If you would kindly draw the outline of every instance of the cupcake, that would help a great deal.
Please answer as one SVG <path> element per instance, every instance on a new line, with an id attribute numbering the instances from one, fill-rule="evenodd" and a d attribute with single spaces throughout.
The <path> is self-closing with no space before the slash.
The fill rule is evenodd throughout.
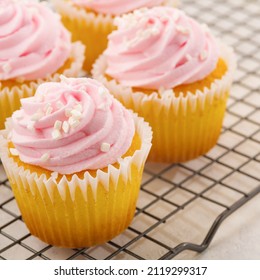
<path id="1" fill-rule="evenodd" d="M 85 71 L 89 72 L 91 69 L 94 62 L 105 49 L 107 45 L 107 37 L 115 28 L 113 21 L 114 17 L 126 13 L 133 11 L 136 9 L 144 7 L 150 7 L 162 5 L 176 6 L 179 0 L 134 0 L 136 1 L 125 0 L 51 0 L 56 10 L 61 14 L 63 23 L 72 33 L 72 39 L 82 41 L 86 47 L 86 54 L 85 52 L 86 59 L 84 65 Z"/>
<path id="2" fill-rule="evenodd" d="M 84 59 L 84 46 L 78 42 L 72 44 L 70 34 L 63 26 L 60 20 L 60 16 L 54 13 L 45 5 L 39 3 L 9 0 L 2 0 L 0 3 L 0 113 L 0 129 L 4 128 L 4 123 L 6 118 L 11 116 L 12 112 L 20 108 L 20 99 L 33 95 L 38 85 L 45 81 L 57 81 L 60 74 L 73 77 L 77 77 L 81 70 Z"/>
<path id="3" fill-rule="evenodd" d="M 108 47 L 103 54 L 96 62 L 92 71 L 93 77 L 104 83 L 111 93 L 128 108 L 132 109 L 149 122 L 153 130 L 153 145 L 148 158 L 152 161 L 169 162 L 173 163 L 187 161 L 204 154 L 215 145 L 220 133 L 226 105 L 235 68 L 235 60 L 233 52 L 230 48 L 217 41 L 210 33 L 207 27 L 199 24 L 180 10 L 168 7 L 157 7 L 150 9 L 137 11 L 115 20 L 118 29 L 109 35 Z"/>
<path id="4" fill-rule="evenodd" d="M 103 85 L 93 79 L 85 78 L 67 78 L 63 77 L 60 83 L 56 82 L 43 83 L 38 87 L 35 96 L 21 100 L 21 109 L 13 113 L 6 123 L 6 129 L 1 131 L 0 142 L 0 155 L 24 221 L 32 234 L 49 244 L 65 247 L 82 247 L 95 245 L 108 241 L 126 229 L 134 216 L 136 202 L 139 191 L 144 164 L 151 146 L 151 128 L 144 120 L 123 107 L 108 91 Z"/>

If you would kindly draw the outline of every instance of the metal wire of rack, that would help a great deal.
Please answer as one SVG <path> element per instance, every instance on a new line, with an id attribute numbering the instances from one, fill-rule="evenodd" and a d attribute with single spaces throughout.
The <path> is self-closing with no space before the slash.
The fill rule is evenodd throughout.
<path id="1" fill-rule="evenodd" d="M 183 0 L 182 8 L 189 14 L 200 21 L 208 24 L 216 35 L 220 36 L 228 44 L 233 46 L 238 57 L 238 69 L 235 82 L 230 96 L 222 133 L 217 145 L 207 154 L 190 162 L 172 165 L 148 163 L 146 166 L 134 221 L 124 233 L 103 245 L 91 248 L 71 249 L 56 248 L 40 241 L 36 238 L 31 236 L 23 222 L 2 165 L 0 165 L 0 259 L 140 259 L 173 259 L 185 250 L 200 252 L 204 251 L 210 244 L 223 221 L 260 192 L 260 108 L 260 0 L 222 0 L 218 1 L 208 0 L 197 1 Z"/>

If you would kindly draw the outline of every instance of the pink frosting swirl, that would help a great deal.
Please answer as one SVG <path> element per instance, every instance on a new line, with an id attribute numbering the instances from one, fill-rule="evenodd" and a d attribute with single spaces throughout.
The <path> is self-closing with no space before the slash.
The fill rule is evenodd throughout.
<path id="1" fill-rule="evenodd" d="M 161 4 L 165 1 L 161 0 L 136 0 L 132 1 L 126 0 L 73 0 L 73 2 L 79 6 L 91 9 L 96 12 L 106 14 L 115 15 L 119 15 L 130 12 L 143 7 L 153 7 Z"/>
<path id="2" fill-rule="evenodd" d="M 154 89 L 165 88 L 173 88 L 181 84 L 188 84 L 203 79 L 215 69 L 219 56 L 218 46 L 214 39 L 206 29 L 181 11 L 170 7 L 157 7 L 150 9 L 138 10 L 115 20 L 118 29 L 110 34 L 108 47 L 105 53 L 107 64 L 106 74 L 112 77 L 125 86 Z"/>
<path id="3" fill-rule="evenodd" d="M 123 107 L 117 100 L 112 97 L 104 86 L 95 80 L 87 78 L 66 78 L 61 76 L 61 83 L 45 83 L 39 86 L 34 97 L 23 99 L 21 100 L 22 106 L 20 110 L 15 112 L 12 117 L 13 125 L 11 140 L 19 154 L 21 160 L 26 163 L 39 166 L 52 171 L 56 171 L 62 174 L 69 174 L 85 170 L 97 169 L 102 168 L 114 163 L 124 155 L 131 145 L 135 130 L 133 118 L 130 112 Z"/>
<path id="4" fill-rule="evenodd" d="M 33 80 L 41 78 L 45 78 L 48 74 L 53 74 L 60 68 L 69 57 L 71 49 L 70 33 L 64 28 L 60 20 L 60 17 L 43 4 L 9 0 L 0 0 L 0 80 L 6 80 L 16 78 L 22 78 L 26 80 Z"/>

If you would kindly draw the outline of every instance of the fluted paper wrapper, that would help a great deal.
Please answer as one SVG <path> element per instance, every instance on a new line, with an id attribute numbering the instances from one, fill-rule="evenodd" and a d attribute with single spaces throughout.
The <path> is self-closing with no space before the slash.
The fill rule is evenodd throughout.
<path id="1" fill-rule="evenodd" d="M 60 80 L 60 74 L 62 74 L 68 77 L 77 77 L 80 75 L 84 59 L 84 47 L 81 43 L 77 42 L 78 43 L 73 43 L 70 58 L 68 59 L 69 65 L 60 73 L 57 73 L 50 75 L 43 79 L 39 79 L 34 81 L 25 82 L 21 81 L 15 81 L 9 86 L 5 86 L 0 82 L 0 129 L 3 129 L 6 118 L 10 117 L 14 111 L 18 110 L 21 106 L 20 99 L 32 96 L 35 94 L 37 88 L 41 83 L 46 82 L 55 82 Z"/>
<path id="2" fill-rule="evenodd" d="M 65 247 L 82 247 L 91 246 L 105 242 L 111 239 L 126 229 L 132 220 L 134 215 L 138 195 L 140 187 L 144 164 L 150 150 L 152 134 L 150 126 L 141 118 L 134 116 L 136 131 L 141 140 L 141 145 L 140 149 L 135 151 L 133 155 L 125 157 L 119 160 L 119 166 L 109 165 L 107 171 L 98 170 L 94 178 L 87 170 L 81 178 L 75 173 L 70 180 L 65 174 L 59 180 L 53 176 L 48 177 L 44 174 L 40 176 L 36 173 L 27 168 L 18 165 L 8 151 L 8 122 L 6 130 L 2 131 L 2 137 L 0 134 L 0 155 L 24 221 L 32 234 L 49 244 Z"/>
<path id="3" fill-rule="evenodd" d="M 77 6 L 71 2 L 73 1 L 59 0 L 51 0 L 52 3 L 56 11 L 61 14 L 63 23 L 66 28 L 72 33 L 72 40 L 76 41 L 79 40 L 86 46 L 85 57 L 86 58 L 83 67 L 85 71 L 90 72 L 95 61 L 99 56 L 105 50 L 107 46 L 107 37 L 115 28 L 114 23 L 113 25 L 114 17 L 111 15 L 106 15 L 89 11 L 83 8 L 75 7 Z M 176 0 L 166 0 L 164 5 L 172 6 L 176 6 L 179 2 Z"/>
<path id="4" fill-rule="evenodd" d="M 221 57 L 225 62 L 227 66 L 227 71 L 222 78 L 212 83 L 210 88 L 206 88 L 202 91 L 198 90 L 194 94 L 190 92 L 186 94 L 180 93 L 177 98 L 172 92 L 160 96 L 158 92 L 150 94 L 146 94 L 140 91 L 136 92 L 130 87 L 125 87 L 116 81 L 107 78 L 105 74 L 106 66 L 106 59 L 104 55 L 99 58 L 95 64 L 92 71 L 93 77 L 103 83 L 116 98 L 126 107 L 136 112 L 151 124 L 153 132 L 153 145 L 148 160 L 160 162 L 168 162 L 172 163 L 183 162 L 204 154 L 212 148 L 216 143 L 220 133 L 225 112 L 226 104 L 233 78 L 236 65 L 234 53 L 231 49 L 221 44 Z"/>

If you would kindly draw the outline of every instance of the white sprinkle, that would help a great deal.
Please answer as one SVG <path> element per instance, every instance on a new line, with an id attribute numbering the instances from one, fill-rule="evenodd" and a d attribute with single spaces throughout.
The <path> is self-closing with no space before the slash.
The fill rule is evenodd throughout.
<path id="1" fill-rule="evenodd" d="M 40 159 L 43 163 L 44 162 L 48 161 L 50 157 L 49 153 L 44 153 L 41 157 Z"/>
<path id="2" fill-rule="evenodd" d="M 46 111 L 48 108 L 49 107 L 51 106 L 51 103 L 49 102 L 45 104 L 43 108 L 43 111 Z"/>
<path id="3" fill-rule="evenodd" d="M 54 129 L 52 133 L 52 138 L 55 140 L 57 140 L 61 138 L 62 136 L 60 131 L 56 129 Z"/>
<path id="4" fill-rule="evenodd" d="M 84 111 L 83 110 L 83 108 L 81 104 L 78 104 L 74 106 L 74 109 L 80 112 Z"/>
<path id="5" fill-rule="evenodd" d="M 62 125 L 62 130 L 65 131 L 63 132 L 67 134 L 69 132 L 70 126 L 68 122 L 66 121 L 64 121 Z"/>
<path id="6" fill-rule="evenodd" d="M 53 107 L 49 106 L 46 110 L 46 115 L 50 115 L 53 111 Z"/>
<path id="7" fill-rule="evenodd" d="M 110 149 L 111 145 L 109 143 L 103 142 L 101 145 L 101 151 L 104 152 L 108 152 Z"/>
<path id="8" fill-rule="evenodd" d="M 14 148 L 10 148 L 9 150 L 10 150 L 11 155 L 15 156 L 19 156 L 19 154 L 18 150 Z"/>
<path id="9" fill-rule="evenodd" d="M 61 109 L 64 105 L 61 101 L 58 101 L 56 104 L 57 108 Z"/>
<path id="10" fill-rule="evenodd" d="M 9 63 L 5 63 L 2 67 L 3 71 L 6 73 L 10 73 L 12 69 L 11 65 Z"/>
<path id="11" fill-rule="evenodd" d="M 98 105 L 97 109 L 100 110 L 105 110 L 106 107 L 104 103 L 102 103 Z"/>
<path id="12" fill-rule="evenodd" d="M 193 58 L 192 57 L 190 54 L 186 54 L 185 59 L 186 57 L 187 61 L 189 61 Z"/>
<path id="13" fill-rule="evenodd" d="M 208 57 L 208 52 L 205 50 L 204 50 L 200 53 L 199 58 L 202 62 L 203 61 Z"/>
<path id="14" fill-rule="evenodd" d="M 70 126 L 70 127 L 75 128 L 80 124 L 80 121 L 79 120 L 74 118 L 75 117 L 70 117 L 68 121 L 68 122 Z"/>
<path id="15" fill-rule="evenodd" d="M 23 114 L 21 110 L 17 111 L 13 114 L 13 117 L 17 119 L 18 120 L 22 119 L 23 118 Z"/>
<path id="16" fill-rule="evenodd" d="M 12 137 L 12 132 L 9 132 L 7 136 L 7 140 L 8 138 L 10 140 Z"/>
<path id="17" fill-rule="evenodd" d="M 190 30 L 187 28 L 181 25 L 176 25 L 176 30 L 181 33 L 186 35 L 190 33 Z"/>
<path id="18" fill-rule="evenodd" d="M 103 87 L 99 87 L 98 90 L 98 92 L 101 96 L 105 94 L 106 92 L 104 88 Z"/>
<path id="19" fill-rule="evenodd" d="M 151 31 L 152 35 L 158 35 L 160 31 L 159 30 L 158 28 L 153 28 Z"/>
<path id="20" fill-rule="evenodd" d="M 71 127 L 73 128 L 77 128 L 75 127 L 79 126 L 80 122 L 77 120 L 75 120 L 75 121 L 71 123 Z"/>
<path id="21" fill-rule="evenodd" d="M 43 113 L 39 112 L 36 113 L 31 116 L 31 120 L 33 121 L 37 121 L 43 117 Z"/>
<path id="22" fill-rule="evenodd" d="M 27 129 L 31 131 L 35 131 L 35 126 L 34 128 L 35 122 L 29 122 L 27 125 Z"/>
<path id="23" fill-rule="evenodd" d="M 54 125 L 54 128 L 58 130 L 61 130 L 62 124 L 63 123 L 59 120 L 57 120 Z"/>
<path id="24" fill-rule="evenodd" d="M 66 110 L 65 108 L 65 115 L 66 117 L 70 117 L 71 116 L 71 112 L 72 110 L 67 108 Z"/>
<path id="25" fill-rule="evenodd" d="M 82 117 L 82 113 L 77 110 L 72 110 L 71 113 L 72 117 L 74 117 L 76 119 L 81 119 Z"/>

